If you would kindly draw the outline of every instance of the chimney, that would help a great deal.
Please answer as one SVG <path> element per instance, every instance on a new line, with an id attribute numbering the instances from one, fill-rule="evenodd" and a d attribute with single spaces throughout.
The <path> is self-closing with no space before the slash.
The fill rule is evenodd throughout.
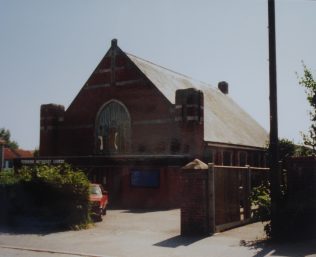
<path id="1" fill-rule="evenodd" d="M 224 94 L 228 94 L 229 85 L 228 84 L 226 81 L 222 81 L 218 83 L 218 89 Z"/>
<path id="2" fill-rule="evenodd" d="M 116 40 L 115 38 L 111 40 L 111 47 L 117 47 L 117 38 Z"/>

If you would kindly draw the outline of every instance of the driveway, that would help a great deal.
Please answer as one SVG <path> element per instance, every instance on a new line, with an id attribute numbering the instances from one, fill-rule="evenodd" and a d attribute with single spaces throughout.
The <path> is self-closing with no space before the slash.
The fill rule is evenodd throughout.
<path id="1" fill-rule="evenodd" d="M 164 256 L 199 257 L 212 256 L 217 257 L 234 256 L 239 257 L 288 256 L 293 257 L 316 256 L 316 240 L 312 240 L 302 243 L 297 243 L 278 245 L 268 245 L 260 242 L 264 237 L 263 227 L 261 223 L 257 223 L 238 228 L 208 237 L 180 237 L 180 210 L 175 210 L 146 212 L 142 211 L 120 210 L 109 210 L 103 221 L 95 224 L 92 228 L 79 231 L 51 232 L 25 225 L 21 226 L 18 230 L 4 227 L 0 228 L 0 257 L 29 257 L 44 257 L 91 256 L 122 257 L 157 257 Z"/>

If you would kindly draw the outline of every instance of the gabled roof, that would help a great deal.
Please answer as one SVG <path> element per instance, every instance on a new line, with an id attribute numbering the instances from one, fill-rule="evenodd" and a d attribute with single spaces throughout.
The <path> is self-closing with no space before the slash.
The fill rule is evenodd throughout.
<path id="1" fill-rule="evenodd" d="M 204 139 L 206 142 L 221 143 L 254 147 L 265 147 L 268 139 L 268 133 L 248 114 L 226 94 L 224 94 L 218 89 L 206 83 L 196 81 L 184 75 L 175 72 L 130 54 L 125 53 L 128 57 L 139 69 L 157 88 L 172 104 L 175 104 L 175 96 L 176 90 L 180 89 L 195 88 L 202 91 L 204 95 Z"/>

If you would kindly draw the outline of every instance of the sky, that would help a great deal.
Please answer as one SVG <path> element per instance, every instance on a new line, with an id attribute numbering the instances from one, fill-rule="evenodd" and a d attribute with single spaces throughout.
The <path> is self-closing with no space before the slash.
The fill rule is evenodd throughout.
<path id="1" fill-rule="evenodd" d="M 229 82 L 229 95 L 269 132 L 268 11 L 266 0 L 97 0 L 0 0 L 0 128 L 10 129 L 11 139 L 17 141 L 21 148 L 32 150 L 39 147 L 40 113 L 41 104 L 56 103 L 68 107 L 109 48 L 113 38 L 117 38 L 119 47 L 124 51 L 216 87 L 218 82 L 223 80 Z M 302 143 L 301 132 L 307 132 L 310 125 L 308 112 L 309 108 L 304 90 L 298 83 L 297 73 L 303 75 L 302 60 L 310 68 L 316 78 L 316 0 L 276 0 L 276 40 L 277 64 L 279 137 L 289 139 L 296 143 Z"/>

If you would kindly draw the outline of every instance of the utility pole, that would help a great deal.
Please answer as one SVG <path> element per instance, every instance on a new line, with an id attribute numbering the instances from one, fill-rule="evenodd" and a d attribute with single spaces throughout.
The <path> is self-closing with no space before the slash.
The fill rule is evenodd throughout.
<path id="1" fill-rule="evenodd" d="M 275 4 L 274 0 L 268 0 L 268 12 L 269 34 L 269 76 L 270 108 L 270 134 L 269 155 L 270 175 L 271 197 L 271 220 L 272 236 L 277 236 L 278 216 L 278 205 L 280 198 L 280 189 L 279 166 L 279 155 L 278 132 L 277 91 L 277 83 L 276 60 L 276 55 L 275 22 Z"/>

